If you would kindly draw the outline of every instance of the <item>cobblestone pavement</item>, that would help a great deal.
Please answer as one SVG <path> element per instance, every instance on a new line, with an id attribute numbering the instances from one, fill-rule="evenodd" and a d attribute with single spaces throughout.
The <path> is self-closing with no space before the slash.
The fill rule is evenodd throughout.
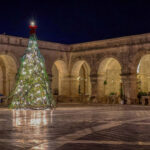
<path id="1" fill-rule="evenodd" d="M 47 110 L 12 110 L 1 108 L 0 111 L 0 150 L 66 150 L 150 150 L 150 106 L 121 105 L 102 105 L 104 106 L 65 107 L 66 106 L 60 107 L 53 111 Z"/>

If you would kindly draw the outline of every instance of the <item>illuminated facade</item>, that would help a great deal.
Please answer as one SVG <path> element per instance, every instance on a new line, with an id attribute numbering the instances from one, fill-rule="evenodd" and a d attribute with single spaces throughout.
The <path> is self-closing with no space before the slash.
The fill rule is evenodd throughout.
<path id="1" fill-rule="evenodd" d="M 49 79 L 51 80 L 51 86 L 54 96 L 58 101 L 67 102 L 86 102 L 93 101 L 91 102 L 109 103 L 108 99 L 111 95 L 115 95 L 118 99 L 118 103 L 120 102 L 119 98 L 122 93 L 128 104 L 135 103 L 137 102 L 137 95 L 139 91 L 146 92 L 150 92 L 150 72 L 149 68 L 150 64 L 150 34 L 144 34 L 140 35 L 97 41 L 89 42 L 77 44 L 68 45 L 42 41 L 38 41 L 39 47 L 43 56 L 45 57 L 46 68 L 49 75 Z M 23 55 L 28 43 L 28 39 L 17 37 L 5 35 L 0 35 L 0 94 L 8 95 L 12 88 L 15 83 L 15 77 L 20 64 L 20 59 L 22 55 Z"/>

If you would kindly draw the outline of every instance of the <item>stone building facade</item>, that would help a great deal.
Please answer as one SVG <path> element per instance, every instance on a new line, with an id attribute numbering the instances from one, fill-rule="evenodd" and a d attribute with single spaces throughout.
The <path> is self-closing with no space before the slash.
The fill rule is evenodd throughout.
<path id="1" fill-rule="evenodd" d="M 51 81 L 51 88 L 55 97 L 57 97 L 57 100 L 61 102 L 83 102 L 88 101 L 106 103 L 108 98 L 111 94 L 120 97 L 119 95 L 123 95 L 123 97 L 127 102 L 128 104 L 132 104 L 137 103 L 137 92 L 142 91 L 150 92 L 150 73 L 149 69 L 150 61 L 150 34 L 141 34 L 143 35 L 138 35 L 105 40 L 89 42 L 77 44 L 68 45 L 42 41 L 38 41 L 39 47 L 41 52 L 45 59 L 46 66 L 50 81 Z M 28 39 L 24 38 L 5 35 L 0 35 L 0 94 L 7 95 L 10 93 L 15 83 L 15 79 L 20 63 L 20 59 L 23 55 L 28 43 Z"/>

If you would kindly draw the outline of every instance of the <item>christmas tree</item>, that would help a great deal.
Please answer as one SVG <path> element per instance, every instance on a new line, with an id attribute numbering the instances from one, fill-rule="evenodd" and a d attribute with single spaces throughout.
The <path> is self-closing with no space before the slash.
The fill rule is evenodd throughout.
<path id="1" fill-rule="evenodd" d="M 55 105 L 55 101 L 53 99 L 49 86 L 48 76 L 46 72 L 44 59 L 42 55 L 41 56 L 40 51 L 38 47 L 36 35 L 36 30 L 37 26 L 32 22 L 33 23 L 29 26 L 30 30 L 30 34 L 28 46 L 23 57 L 22 56 L 20 68 L 17 75 L 17 79 L 16 84 L 14 89 L 10 95 L 10 97 L 12 101 L 10 107 L 13 108 L 45 108 L 52 107 Z"/>

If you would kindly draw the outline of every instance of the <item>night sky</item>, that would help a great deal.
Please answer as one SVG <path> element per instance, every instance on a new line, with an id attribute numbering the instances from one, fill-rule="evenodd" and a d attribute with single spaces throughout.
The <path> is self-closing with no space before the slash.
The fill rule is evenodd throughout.
<path id="1" fill-rule="evenodd" d="M 138 0 L 39 0 L 29 0 L 31 1 L 25 0 L 4 0 L 0 2 L 0 34 L 5 33 L 8 35 L 11 35 L 24 37 L 28 37 L 28 27 L 30 20 L 34 19 L 38 25 L 38 29 L 37 34 L 39 40 L 44 40 L 54 42 L 64 43 L 69 44 L 74 43 L 78 43 L 90 41 L 106 39 L 116 37 L 138 34 L 146 33 L 150 33 L 150 1 Z"/>

